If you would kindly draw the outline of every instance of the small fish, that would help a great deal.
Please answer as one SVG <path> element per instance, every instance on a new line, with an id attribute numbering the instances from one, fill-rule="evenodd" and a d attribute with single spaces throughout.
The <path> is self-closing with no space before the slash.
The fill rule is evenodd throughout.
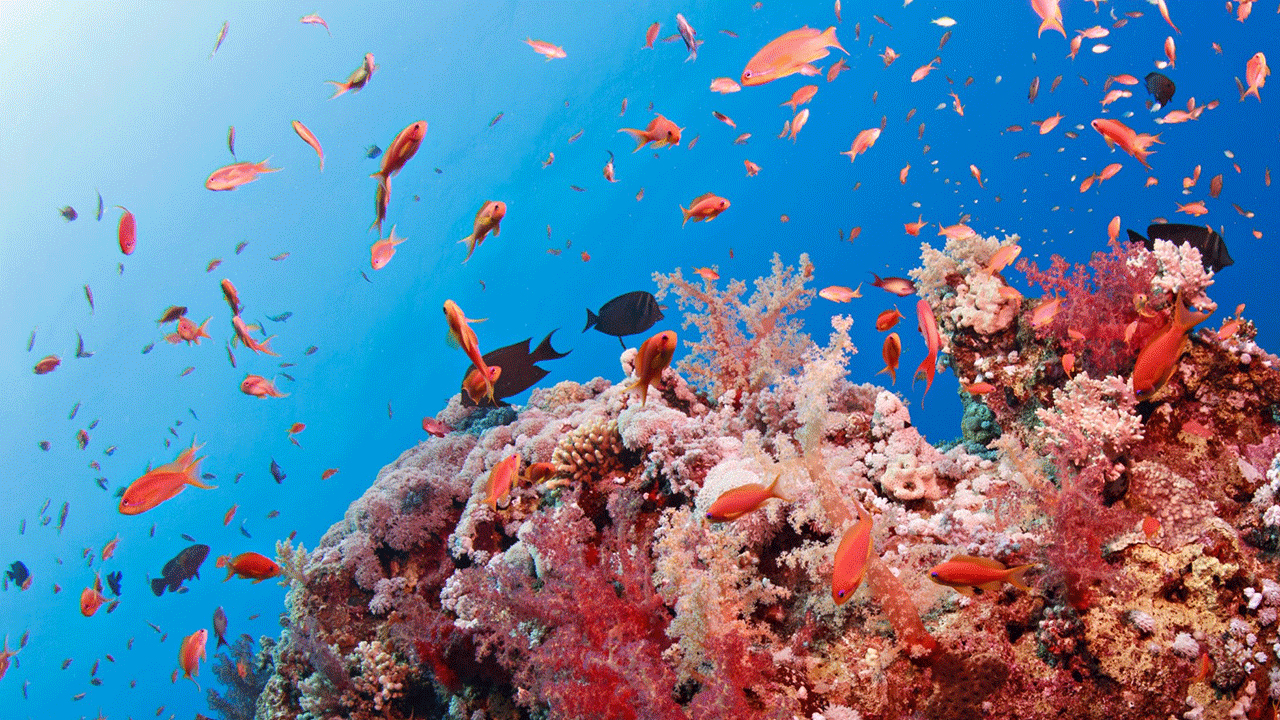
<path id="1" fill-rule="evenodd" d="M 59 514 L 57 529 L 58 533 L 60 534 L 65 524 L 69 511 L 69 502 L 64 502 Z"/>
<path id="2" fill-rule="evenodd" d="M 121 252 L 125 255 L 131 255 L 134 251 L 136 247 L 136 220 L 134 215 L 129 211 L 123 207 L 117 205 L 123 212 L 118 225 L 118 242 Z"/>
<path id="3" fill-rule="evenodd" d="M 48 440 L 43 440 L 38 443 L 38 445 L 42 450 L 48 452 L 51 448 L 51 444 Z"/>
<path id="4" fill-rule="evenodd" d="M 101 222 L 104 212 L 104 208 L 103 199 L 99 191 L 95 190 L 97 194 L 97 207 L 96 220 Z"/>
<path id="5" fill-rule="evenodd" d="M 696 39 L 696 31 L 681 13 L 677 13 L 676 19 L 678 31 L 681 38 L 690 52 L 685 61 L 696 60 L 697 56 L 697 48 L 704 42 Z"/>
<path id="6" fill-rule="evenodd" d="M 586 189 L 576 185 L 570 185 L 570 189 L 575 191 L 576 192 L 586 192 Z"/>
<path id="7" fill-rule="evenodd" d="M 568 138 L 568 143 L 572 144 L 582 137 L 585 131 L 584 129 L 581 129 Z"/>
<path id="8" fill-rule="evenodd" d="M 323 471 L 321 476 L 321 480 L 326 480 L 328 479 L 338 472 L 338 468 L 330 468 Z"/>
<path id="9" fill-rule="evenodd" d="M 188 366 L 180 373 L 180 377 L 184 377 L 188 375 L 194 371 L 194 366 Z"/>
<path id="10" fill-rule="evenodd" d="M 36 330 L 34 329 L 30 332 L 27 348 L 27 352 L 31 352 L 33 348 L 36 335 Z"/>
<path id="11" fill-rule="evenodd" d="M 237 367 L 235 355 L 234 354 L 229 340 L 226 344 L 226 350 L 229 361 L 233 368 Z"/>
<path id="12" fill-rule="evenodd" d="M 615 175 L 614 160 L 614 156 L 611 151 L 607 151 L 609 155 L 609 159 L 602 171 L 603 175 L 608 182 L 612 183 L 617 182 Z"/>
<path id="13" fill-rule="evenodd" d="M 227 146 L 234 159 L 236 159 L 234 147 L 236 134 L 235 125 L 229 126 L 227 137 Z"/>
<path id="14" fill-rule="evenodd" d="M 524 42 L 530 46 L 537 53 L 544 56 L 548 62 L 553 59 L 564 58 L 568 56 L 563 48 L 544 41 L 527 38 Z"/>
<path id="15" fill-rule="evenodd" d="M 270 467 L 270 471 L 272 476 L 278 484 L 281 484 L 286 477 L 285 473 L 279 464 L 272 457 Z"/>
<path id="16" fill-rule="evenodd" d="M 243 519 L 241 525 L 239 526 L 239 530 L 242 535 L 247 538 L 252 539 L 251 535 L 246 528 Z"/>
<path id="17" fill-rule="evenodd" d="M 382 149 L 375 144 L 367 147 L 365 152 L 368 159 L 376 159 L 382 155 Z"/>
<path id="18" fill-rule="evenodd" d="M 1010 568 L 995 560 L 965 555 L 958 555 L 936 566 L 929 571 L 930 579 L 937 584 L 949 586 L 965 595 L 972 596 L 975 589 L 987 592 L 997 592 L 1005 582 L 1030 593 L 1030 588 L 1024 583 L 1023 574 L 1037 566 L 1031 564 Z"/>
<path id="19" fill-rule="evenodd" d="M 289 257 L 290 253 L 286 251 L 286 252 L 281 253 L 271 257 L 270 259 L 273 261 L 281 261 Z"/>
<path id="20" fill-rule="evenodd" d="M 292 120 L 292 127 L 296 134 L 317 153 L 319 161 L 319 171 L 323 173 L 324 165 L 324 153 L 318 138 L 304 124 L 297 120 Z"/>
<path id="21" fill-rule="evenodd" d="M 205 187 L 212 191 L 231 191 L 245 184 L 255 181 L 262 174 L 277 172 L 282 168 L 272 168 L 267 165 L 268 159 L 258 162 L 239 162 L 224 166 L 212 172 L 206 180 Z"/>
<path id="22" fill-rule="evenodd" d="M 229 27 L 229 21 L 224 21 L 219 33 L 214 47 L 210 54 L 209 59 L 211 60 L 222 45 L 227 35 Z"/>
<path id="23" fill-rule="evenodd" d="M 149 354 L 154 347 L 155 343 L 149 343 L 142 348 L 141 354 Z"/>
<path id="24" fill-rule="evenodd" d="M 76 220 L 78 218 L 78 214 L 74 208 L 70 206 L 65 206 L 59 210 L 59 214 L 68 222 Z"/>
<path id="25" fill-rule="evenodd" d="M 222 264 L 222 259 L 218 258 L 214 258 L 208 262 L 206 268 L 206 272 L 211 272 Z"/>
<path id="26" fill-rule="evenodd" d="M 391 401 L 388 401 L 387 406 L 387 414 L 389 419 L 393 419 L 393 413 Z"/>
<path id="27" fill-rule="evenodd" d="M 849 302 L 853 299 L 862 297 L 860 290 L 861 284 L 857 290 L 842 286 L 835 286 L 833 285 L 820 290 L 818 295 L 823 298 L 835 302 Z"/>
<path id="28" fill-rule="evenodd" d="M 247 246 L 248 242 L 246 241 L 240 241 L 235 247 L 235 254 L 240 255 L 244 248 Z"/>
<path id="29" fill-rule="evenodd" d="M 310 14 L 300 18 L 300 23 L 307 24 L 311 24 L 323 26 L 331 37 L 331 33 L 328 25 L 321 17 L 316 14 Z M 225 643 L 220 643 L 219 646 Z"/>
<path id="30" fill-rule="evenodd" d="M 498 112 L 491 120 L 489 123 L 489 127 L 493 127 L 495 125 L 501 120 L 504 115 L 504 112 Z"/>
<path id="31" fill-rule="evenodd" d="M 284 322 L 288 320 L 293 314 L 290 310 L 286 312 L 275 316 L 267 316 L 267 319 L 274 322 Z"/>
<path id="32" fill-rule="evenodd" d="M 336 88 L 335 92 L 329 99 L 331 100 L 350 91 L 358 91 L 364 88 L 378 66 L 374 64 L 374 56 L 370 53 L 366 53 L 360 66 L 351 73 L 345 81 L 324 81 Z"/>

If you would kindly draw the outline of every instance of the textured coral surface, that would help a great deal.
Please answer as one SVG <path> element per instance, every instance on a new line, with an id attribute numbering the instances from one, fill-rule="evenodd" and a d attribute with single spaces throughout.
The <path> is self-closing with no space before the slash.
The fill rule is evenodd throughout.
<path id="1" fill-rule="evenodd" d="M 280 556 L 290 578 L 288 627 L 274 648 L 275 673 L 258 703 L 258 718 L 1063 718 L 1273 718 L 1280 687 L 1276 614 L 1280 611 L 1279 361 L 1252 343 L 1248 326 L 1223 340 L 1208 329 L 1193 332 L 1166 385 L 1141 402 L 1128 381 L 1138 354 L 1165 327 L 1177 298 L 1207 306 L 1208 277 L 1194 251 L 1115 246 L 1086 267 L 1021 265 L 1030 280 L 1065 299 L 1054 317 L 1033 314 L 1042 299 L 1016 297 L 987 263 L 1007 240 L 975 237 L 924 250 L 917 287 L 938 318 L 946 364 L 968 388 L 963 439 L 947 447 L 925 441 L 897 394 L 846 380 L 850 320 L 837 317 L 825 347 L 810 342 L 792 314 L 808 304 L 811 267 L 802 255 L 797 270 L 778 262 L 746 301 L 744 282 L 690 284 L 677 272 L 657 279 L 681 303 L 700 336 L 641 405 L 637 394 L 603 378 L 535 390 L 524 408 L 489 412 L 452 402 L 438 417 L 459 431 L 425 441 L 390 464 L 313 551 L 282 545 Z M 930 568 L 956 555 L 1034 566 L 1028 593 L 1005 582 L 964 593 L 931 581 Z M 865 582 L 841 605 L 831 595 L 835 550 L 862 508 L 873 518 Z M 521 479 L 496 506 L 485 502 L 490 468 L 514 452 L 527 464 L 554 463 L 554 476 L 536 483 Z M 709 522 L 706 509 L 727 490 L 776 479 L 777 496 L 732 522 Z M 632 375 L 635 350 L 622 355 L 622 373 Z"/>

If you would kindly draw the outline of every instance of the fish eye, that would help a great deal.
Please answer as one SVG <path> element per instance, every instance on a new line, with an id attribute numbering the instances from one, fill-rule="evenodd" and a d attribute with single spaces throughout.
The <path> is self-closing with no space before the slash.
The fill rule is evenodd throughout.
<path id="1" fill-rule="evenodd" d="M 934 571 L 935 572 L 931 572 L 931 577 L 936 578 L 939 576 L 938 572 Z"/>

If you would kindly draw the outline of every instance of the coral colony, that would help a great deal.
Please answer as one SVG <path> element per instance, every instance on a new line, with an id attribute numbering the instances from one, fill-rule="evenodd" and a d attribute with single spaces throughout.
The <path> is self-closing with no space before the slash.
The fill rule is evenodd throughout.
<path id="1" fill-rule="evenodd" d="M 258 718 L 826 718 L 1272 718 L 1280 696 L 1280 425 L 1280 360 L 1255 345 L 1252 322 L 1220 313 L 1220 330 L 1199 315 L 1214 309 L 1199 251 L 1188 245 L 1114 243 L 1086 266 L 1009 264 L 1018 239 L 956 234 L 940 249 L 926 245 L 912 279 L 938 327 L 939 366 L 959 378 L 965 410 L 962 441 L 941 447 L 922 438 L 895 392 L 846 378 L 852 319 L 836 316 L 824 347 L 804 335 L 796 314 L 810 304 L 812 265 L 803 254 L 794 268 L 779 259 L 747 298 L 748 284 L 655 274 L 659 294 L 686 314 L 676 358 L 641 403 L 632 381 L 599 378 L 535 389 L 524 408 L 467 408 L 455 399 L 436 418 L 456 430 L 403 453 L 311 551 L 284 543 L 278 548 L 289 585 L 287 627 L 274 648 L 274 672 L 258 702 Z M 508 492 L 497 490 L 494 468 L 514 453 L 522 470 Z M 1005 282 L 1017 272 L 1044 294 L 1025 298 Z M 909 331 L 904 362 L 915 363 L 922 344 Z M 737 519 L 707 516 L 722 496 Z M 620 356 L 624 375 L 635 376 L 633 348 Z M 1152 360 L 1157 344 L 1172 361 Z"/>

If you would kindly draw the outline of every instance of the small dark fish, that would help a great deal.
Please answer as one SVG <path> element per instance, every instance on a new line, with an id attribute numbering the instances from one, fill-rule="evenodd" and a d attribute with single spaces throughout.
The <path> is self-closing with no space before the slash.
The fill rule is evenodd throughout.
<path id="1" fill-rule="evenodd" d="M 49 451 L 51 448 L 51 444 L 48 440 L 43 440 L 38 443 L 40 448 L 44 451 Z"/>
<path id="2" fill-rule="evenodd" d="M 664 319 L 662 308 L 652 294 L 646 291 L 634 291 L 617 297 L 609 301 L 596 313 L 587 308 L 587 321 L 583 333 L 594 327 L 604 334 L 616 336 L 625 349 L 622 337 L 643 332 L 651 327 L 659 320 Z"/>
<path id="3" fill-rule="evenodd" d="M 24 700 L 29 700 L 28 693 L 28 689 L 30 684 L 30 680 L 24 680 L 22 687 L 22 692 Z"/>
<path id="4" fill-rule="evenodd" d="M 1051 94 L 1055 92 L 1061 81 L 1064 75 L 1060 75 L 1056 76 L 1051 83 L 1050 90 Z"/>
<path id="5" fill-rule="evenodd" d="M 366 150 L 366 157 L 369 159 L 375 159 L 381 156 L 383 151 L 379 146 L 375 145 L 370 145 Z"/>
<path id="6" fill-rule="evenodd" d="M 235 474 L 234 483 L 238 483 L 241 478 L 243 477 L 244 473 L 245 472 L 239 472 Z"/>
<path id="7" fill-rule="evenodd" d="M 118 263 L 118 275 L 122 275 L 124 269 L 122 261 L 121 263 Z"/>
<path id="8" fill-rule="evenodd" d="M 678 13 L 676 17 L 679 34 L 689 52 L 685 62 L 697 59 L 697 48 L 704 42 L 696 39 L 696 31 L 684 17 L 683 15 Z"/>
<path id="9" fill-rule="evenodd" d="M 178 434 L 174 428 L 170 427 L 171 428 L 167 428 L 171 435 L 172 434 L 175 438 L 179 438 Z"/>
<path id="10" fill-rule="evenodd" d="M 274 316 L 267 316 L 267 319 L 274 322 L 284 322 L 288 320 L 294 314 L 290 311 Z"/>
<path id="11" fill-rule="evenodd" d="M 270 510 L 266 516 L 266 519 L 273 519 L 280 514 L 278 510 Z"/>
<path id="12" fill-rule="evenodd" d="M 96 687 L 102 685 L 102 680 L 96 677 L 92 677 L 89 681 L 91 685 Z M 107 612 L 110 613 L 114 604 L 108 608 Z"/>
<path id="13" fill-rule="evenodd" d="M 208 472 L 202 474 L 202 479 L 207 480 L 212 480 L 216 479 L 216 474 Z"/>
<path id="14" fill-rule="evenodd" d="M 142 348 L 141 354 L 149 354 L 154 347 L 154 343 L 150 343 Z"/>
<path id="15" fill-rule="evenodd" d="M 234 159 L 236 154 L 234 148 L 236 133 L 234 125 L 229 126 L 227 137 L 227 146 Z"/>
<path id="16" fill-rule="evenodd" d="M 211 272 L 223 263 L 223 262 L 220 258 L 216 258 L 209 261 L 206 267 L 206 272 Z"/>
<path id="17" fill-rule="evenodd" d="M 217 638 L 217 642 L 216 649 L 228 644 L 225 639 L 228 622 L 225 612 L 220 605 L 214 610 L 212 618 L 213 627 Z"/>
<path id="18" fill-rule="evenodd" d="M 189 414 L 191 414 L 192 418 L 198 421 L 198 417 L 194 411 L 193 409 L 189 408 L 188 410 Z"/>
<path id="19" fill-rule="evenodd" d="M 150 580 L 151 587 L 154 595 L 162 596 L 166 590 L 177 592 L 182 587 L 184 582 L 192 578 L 199 579 L 199 568 L 206 558 L 210 550 L 209 546 L 201 544 L 194 544 L 184 549 L 177 555 L 168 561 L 163 567 L 160 578 Z M 149 622 L 147 624 L 159 634 L 163 631 L 157 626 Z"/>
<path id="20" fill-rule="evenodd" d="M 1218 174 L 1211 179 L 1210 184 L 1210 197 L 1216 199 L 1218 198 L 1222 190 L 1223 182 L 1223 174 Z"/>
<path id="21" fill-rule="evenodd" d="M 105 477 L 99 477 L 95 479 L 96 484 L 104 491 L 108 489 L 107 485 L 108 479 Z"/>
<path id="22" fill-rule="evenodd" d="M 1151 108 L 1154 112 L 1169 104 L 1176 91 L 1176 85 L 1170 78 L 1158 72 L 1152 71 L 1145 76 L 1145 83 L 1147 91 L 1151 94 L 1155 101 Z"/>
<path id="23" fill-rule="evenodd" d="M 65 658 L 61 665 L 61 670 L 66 670 L 74 660 L 71 658 Z"/>
<path id="24" fill-rule="evenodd" d="M 188 366 L 180 373 L 180 377 L 184 377 L 188 375 L 195 370 L 194 366 Z"/>
<path id="25" fill-rule="evenodd" d="M 92 430 L 96 428 L 100 420 L 96 418 L 96 419 L 91 422 L 88 426 L 88 429 Z"/>
<path id="26" fill-rule="evenodd" d="M 577 141 L 577 140 L 581 138 L 585 131 L 584 129 L 580 129 L 580 130 L 571 136 L 568 140 L 569 143 L 573 143 Z"/>
<path id="27" fill-rule="evenodd" d="M 304 355 L 309 356 L 314 354 L 318 350 L 317 346 L 312 345 L 308 347 L 304 350 Z"/>
<path id="28" fill-rule="evenodd" d="M 286 373 L 281 372 L 280 376 L 292 382 L 296 382 L 295 378 L 287 373 Z"/>
<path id="29" fill-rule="evenodd" d="M 284 252 L 277 255 L 271 257 L 270 259 L 274 261 L 280 261 L 288 257 L 291 254 L 288 252 Z"/>
<path id="30" fill-rule="evenodd" d="M 244 524 L 244 520 L 240 525 L 239 530 L 242 535 L 247 538 L 252 539 L 251 534 L 247 530 Z"/>
<path id="31" fill-rule="evenodd" d="M 143 621 L 147 623 L 146 624 L 158 634 L 163 634 L 162 629 L 157 625 L 148 621 Z"/>
<path id="32" fill-rule="evenodd" d="M 183 533 L 179 535 L 183 539 L 189 542 L 196 542 L 194 538 L 190 535 L 186 533 Z"/>
<path id="33" fill-rule="evenodd" d="M 100 661 L 96 659 L 91 667 L 90 676 L 95 676 L 99 667 Z"/>
<path id="34" fill-rule="evenodd" d="M 496 123 L 500 121 L 504 115 L 504 112 L 499 112 L 492 118 L 489 124 L 489 127 L 493 127 Z"/>
<path id="35" fill-rule="evenodd" d="M 586 192 L 586 189 L 578 186 L 576 185 L 570 185 L 571 189 L 577 192 Z"/>
<path id="36" fill-rule="evenodd" d="M 737 38 L 740 36 L 736 32 L 729 30 L 722 29 L 719 32 L 733 38 Z"/>
<path id="37" fill-rule="evenodd" d="M 240 241 L 235 247 L 235 254 L 240 255 L 244 248 L 247 246 L 248 242 L 246 241 Z"/>
<path id="38" fill-rule="evenodd" d="M 5 578 L 12 581 L 18 588 L 23 588 L 27 583 L 30 577 L 29 571 L 25 564 L 21 561 L 16 561 L 10 564 L 10 568 L 5 574 Z"/>
<path id="39" fill-rule="evenodd" d="M 882 24 L 891 29 L 894 27 L 882 17 L 878 15 L 873 15 L 874 19 L 875 19 Z"/>
<path id="40" fill-rule="evenodd" d="M 76 220 L 79 217 L 77 212 L 72 206 L 65 206 L 59 210 L 59 214 L 68 222 Z"/>
<path id="41" fill-rule="evenodd" d="M 226 350 L 230 363 L 234 369 L 236 367 L 236 360 L 232 350 L 229 340 L 226 345 Z"/>
<path id="42" fill-rule="evenodd" d="M 278 484 L 281 484 L 286 477 L 286 475 L 281 466 L 272 457 L 270 467 L 270 472 L 272 476 Z"/>
<path id="43" fill-rule="evenodd" d="M 433 168 L 433 169 L 436 174 L 443 174 L 443 170 L 438 167 Z"/>
<path id="44" fill-rule="evenodd" d="M 154 538 L 157 527 L 157 523 L 153 523 L 149 531 L 149 537 Z"/>
<path id="45" fill-rule="evenodd" d="M 86 448 L 90 438 L 86 430 L 82 429 L 77 431 L 76 436 L 77 444 L 80 450 L 84 450 Z"/>
<path id="46" fill-rule="evenodd" d="M 229 27 L 229 21 L 225 21 L 220 31 L 213 49 L 210 54 L 209 58 L 212 59 L 224 41 L 227 35 Z"/>
<path id="47" fill-rule="evenodd" d="M 107 583 L 113 594 L 118 598 L 121 594 L 121 589 L 122 571 L 115 571 L 110 573 L 106 577 Z"/>
<path id="48" fill-rule="evenodd" d="M 1030 103 L 1034 103 L 1038 95 L 1040 84 L 1040 78 L 1037 76 L 1033 78 L 1030 84 L 1028 92 L 1028 98 Z"/>
<path id="49" fill-rule="evenodd" d="M 96 220 L 101 222 L 104 212 L 104 206 L 103 199 L 99 191 L 95 191 L 97 192 L 97 201 L 98 199 L 97 209 Z"/>
<path id="50" fill-rule="evenodd" d="M 188 308 L 184 306 L 171 305 L 163 312 L 161 318 L 157 320 L 157 326 L 170 322 L 175 321 L 186 315 Z"/>
<path id="51" fill-rule="evenodd" d="M 941 36 L 938 48 L 939 53 L 943 49 L 948 42 L 951 37 L 952 31 L 948 30 Z"/>
<path id="52" fill-rule="evenodd" d="M 43 515 L 48 508 L 51 504 L 52 500 L 51 498 L 46 498 L 46 500 L 40 509 L 39 514 Z"/>
<path id="53" fill-rule="evenodd" d="M 1155 240 L 1160 239 L 1180 245 L 1189 245 L 1199 250 L 1202 256 L 1202 263 L 1206 270 L 1217 272 L 1226 267 L 1234 264 L 1223 238 L 1218 232 L 1204 226 L 1173 223 L 1149 225 L 1147 229 L 1148 238 L 1132 230 L 1127 231 L 1130 242 L 1142 244 L 1149 249 L 1153 249 Z"/>
<path id="54" fill-rule="evenodd" d="M 77 401 L 69 413 L 68 420 L 74 419 L 79 410 L 81 403 Z"/>
<path id="55" fill-rule="evenodd" d="M 76 358 L 89 358 L 95 354 L 90 351 L 86 351 L 84 347 L 84 342 L 81 333 L 77 330 L 77 345 Z"/>
<path id="56" fill-rule="evenodd" d="M 30 332 L 27 348 L 27 352 L 31 352 L 33 348 L 36 335 L 36 330 L 34 329 Z"/>
<path id="57" fill-rule="evenodd" d="M 112 456 L 116 450 L 117 446 L 112 445 L 104 449 L 104 454 L 108 456 Z"/>
<path id="58" fill-rule="evenodd" d="M 361 271 L 360 273 L 363 279 L 367 282 L 372 283 L 372 281 L 364 271 Z"/>
<path id="59" fill-rule="evenodd" d="M 486 353 L 483 358 L 486 365 L 502 367 L 502 371 L 494 383 L 494 394 L 495 402 L 491 403 L 486 396 L 482 398 L 482 405 L 506 405 L 502 399 L 521 393 L 541 381 L 549 372 L 535 364 L 545 360 L 564 358 L 568 353 L 558 353 L 551 344 L 551 338 L 556 330 L 552 330 L 543 340 L 532 353 L 528 350 L 531 338 Z M 464 407 L 477 405 L 464 390 L 459 396 Z"/>
<path id="60" fill-rule="evenodd" d="M 20 520 L 19 535 L 25 535 L 26 519 L 24 518 Z"/>
<path id="61" fill-rule="evenodd" d="M 59 514 L 57 530 L 59 535 L 65 525 L 69 510 L 69 502 L 64 502 Z"/>

